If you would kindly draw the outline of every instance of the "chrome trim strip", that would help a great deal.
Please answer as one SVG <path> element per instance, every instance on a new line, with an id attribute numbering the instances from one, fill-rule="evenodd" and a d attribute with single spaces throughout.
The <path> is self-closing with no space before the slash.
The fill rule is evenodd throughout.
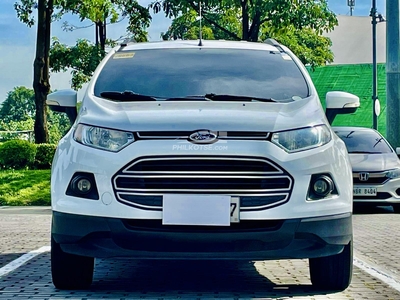
<path id="1" fill-rule="evenodd" d="M 181 174 L 186 175 L 190 173 L 191 174 L 210 174 L 210 171 L 191 171 L 186 171 L 136 171 L 124 171 L 124 174 L 176 174 Z M 234 171 L 230 172 L 226 171 L 212 171 L 212 174 L 222 174 L 220 175 L 227 174 L 232 174 L 243 175 L 252 174 L 256 175 L 271 174 L 281 174 L 284 172 L 262 172 L 242 171 L 244 172 L 238 171 Z"/>
<path id="2" fill-rule="evenodd" d="M 124 175 L 119 175 L 114 178 L 116 179 L 121 177 L 124 178 L 183 178 L 181 179 L 188 178 L 218 178 L 225 179 L 223 178 L 236 179 L 271 179 L 288 178 L 291 184 L 291 178 L 288 176 L 265 176 L 267 175 L 261 176 L 256 175 L 252 176 L 242 176 L 226 175 L 222 176 L 218 175 L 202 175 L 182 174 L 185 176 L 175 175 L 149 175 L 145 174 L 147 175 L 138 175 L 134 176 Z"/>
<path id="3" fill-rule="evenodd" d="M 389 172 L 387 171 L 376 173 L 374 173 L 366 171 L 361 171 L 363 172 L 353 172 L 353 178 L 359 178 L 359 174 L 362 173 L 369 173 L 369 178 L 385 178 L 387 173 Z"/>
<path id="4" fill-rule="evenodd" d="M 115 188 L 119 191 L 135 191 L 144 192 L 148 191 L 150 192 L 171 193 L 180 193 L 184 192 L 191 193 L 202 193 L 204 194 L 209 193 L 207 194 L 214 193 L 225 193 L 230 195 L 235 193 L 238 192 L 243 192 L 242 193 L 247 191 L 252 192 L 279 192 L 290 191 L 290 186 L 289 188 L 281 189 L 246 189 L 248 190 L 238 189 L 204 189 L 133 189 L 119 188 Z"/>
<path id="5" fill-rule="evenodd" d="M 230 193 L 226 195 L 229 195 L 235 197 L 237 196 L 242 197 L 252 197 L 252 196 L 256 197 L 267 196 L 271 196 L 290 195 L 286 192 L 282 192 L 280 193 L 270 193 L 258 194 L 260 193 L 252 194 L 236 194 Z M 122 191 L 118 191 L 115 193 L 119 196 L 121 194 L 137 196 L 162 196 L 168 193 L 150 193 L 142 192 Z M 211 193 L 207 193 L 203 190 L 204 194 L 203 192 L 202 194 L 206 195 Z M 192 194 L 194 193 L 190 193 L 188 194 Z"/>
<path id="6" fill-rule="evenodd" d="M 225 131 L 219 132 L 214 132 L 218 134 L 217 139 L 220 140 L 226 140 L 231 139 L 236 140 L 240 139 L 247 140 L 261 140 L 266 141 L 271 134 L 270 132 L 265 132 L 265 136 L 250 136 L 253 132 L 243 132 L 244 135 L 237 135 L 229 134 L 230 133 Z M 186 135 L 153 135 L 145 135 L 146 132 L 136 132 L 138 138 L 143 139 L 188 139 L 190 134 Z M 244 134 L 249 133 L 249 137 Z"/>
<path id="7" fill-rule="evenodd" d="M 240 211 L 248 211 L 261 210 L 266 209 L 272 206 L 277 206 L 284 203 L 288 200 L 288 194 L 287 197 L 284 199 L 270 204 L 261 206 L 247 207 L 242 207 L 241 206 Z"/>
<path id="8" fill-rule="evenodd" d="M 137 160 L 133 163 L 128 165 L 122 172 L 125 173 L 130 173 L 135 171 L 129 171 L 127 170 L 140 162 L 145 161 L 158 161 L 163 160 L 161 161 L 170 160 L 185 160 L 189 159 L 204 160 L 219 160 L 231 161 L 233 160 L 238 161 L 242 161 L 247 162 L 245 161 L 261 162 L 266 163 L 270 165 L 279 171 L 279 174 L 283 174 L 283 173 L 282 169 L 275 164 L 269 161 L 260 159 L 242 158 L 233 158 L 235 159 L 224 157 L 217 157 L 219 156 L 203 158 L 205 157 L 185 156 L 173 156 L 171 157 L 150 158 L 141 158 Z M 277 173 L 275 172 L 270 172 L 273 173 Z"/>
<path id="9" fill-rule="evenodd" d="M 289 195 L 285 193 L 282 193 L 278 194 L 267 194 L 267 196 L 278 196 L 282 195 L 286 197 L 285 198 L 276 202 L 269 204 L 260 206 L 248 207 L 240 207 L 240 211 L 249 211 L 266 209 L 272 206 L 276 206 L 281 204 L 287 201 L 289 196 Z M 131 205 L 132 205 L 146 209 L 161 210 L 163 206 L 153 206 L 145 205 L 134 202 L 129 201 L 120 197 L 124 194 L 131 195 L 137 195 L 134 193 L 117 193 L 118 201 Z M 148 196 L 150 195 L 148 194 L 143 194 Z M 232 195 L 231 195 L 231 197 L 236 197 Z"/>

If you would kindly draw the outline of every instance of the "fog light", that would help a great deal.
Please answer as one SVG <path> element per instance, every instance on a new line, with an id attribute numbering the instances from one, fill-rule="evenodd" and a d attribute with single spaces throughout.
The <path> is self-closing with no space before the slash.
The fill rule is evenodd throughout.
<path id="1" fill-rule="evenodd" d="M 66 191 L 66 195 L 86 199 L 95 200 L 99 200 L 99 195 L 96 184 L 95 178 L 93 173 L 83 172 L 77 172 L 73 174 L 73 175 L 69 183 Z"/>
<path id="2" fill-rule="evenodd" d="M 83 194 L 87 194 L 91 191 L 92 187 L 92 183 L 91 182 L 88 178 L 81 176 L 77 176 L 72 182 L 72 187 L 75 192 Z"/>
<path id="3" fill-rule="evenodd" d="M 317 195 L 321 197 L 324 197 L 331 193 L 333 189 L 333 184 L 332 180 L 328 177 L 324 175 L 323 175 L 319 177 L 313 182 L 312 188 L 314 193 Z"/>

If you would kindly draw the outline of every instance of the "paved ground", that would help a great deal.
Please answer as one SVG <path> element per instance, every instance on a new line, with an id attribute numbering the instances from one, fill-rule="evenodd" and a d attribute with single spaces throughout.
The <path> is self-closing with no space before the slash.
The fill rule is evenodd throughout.
<path id="1" fill-rule="evenodd" d="M 49 252 L 37 256 L 24 265 L 0 279 L 0 299 L 317 299 L 400 299 L 400 293 L 374 277 L 355 267 L 351 286 L 345 291 L 340 293 L 323 293 L 312 288 L 309 278 L 307 260 L 291 260 L 235 263 L 229 262 L 200 263 L 192 262 L 154 262 L 138 263 L 128 260 L 96 260 L 94 283 L 89 291 L 61 291 L 54 288 L 51 282 Z M 354 215 L 355 248 L 356 256 L 382 270 L 395 276 L 399 276 L 400 268 L 398 263 L 400 256 L 398 252 L 400 239 L 400 216 L 386 210 L 371 212 Z M 6 208 L 0 210 L 0 268 L 23 254 L 49 244 L 50 212 L 49 208 L 28 208 L 22 209 Z"/>

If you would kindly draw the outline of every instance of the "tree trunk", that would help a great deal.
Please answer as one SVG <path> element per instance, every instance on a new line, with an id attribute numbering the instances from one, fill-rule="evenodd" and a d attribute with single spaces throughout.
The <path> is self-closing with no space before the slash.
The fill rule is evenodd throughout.
<path id="1" fill-rule="evenodd" d="M 39 0 L 38 5 L 38 26 L 37 33 L 36 54 L 34 62 L 34 73 L 33 86 L 35 93 L 35 103 L 36 109 L 34 129 L 35 137 L 35 143 L 48 143 L 49 139 L 46 116 L 46 102 L 47 96 L 50 90 L 49 75 L 49 60 L 50 38 L 51 17 L 53 9 L 53 0 Z"/>
<path id="2" fill-rule="evenodd" d="M 251 27 L 250 27 L 248 40 L 253 42 L 257 42 L 258 40 L 260 28 L 261 22 L 261 12 L 257 10 L 253 19 Z"/>
<path id="3" fill-rule="evenodd" d="M 247 0 L 241 0 L 242 12 L 242 40 L 246 40 L 246 42 L 249 38 L 249 18 L 248 11 Z"/>
<path id="4" fill-rule="evenodd" d="M 99 27 L 98 22 L 95 22 L 95 42 L 96 46 L 99 46 Z"/>
<path id="5" fill-rule="evenodd" d="M 105 24 L 101 21 L 98 22 L 99 33 L 100 47 L 103 51 L 105 51 Z"/>

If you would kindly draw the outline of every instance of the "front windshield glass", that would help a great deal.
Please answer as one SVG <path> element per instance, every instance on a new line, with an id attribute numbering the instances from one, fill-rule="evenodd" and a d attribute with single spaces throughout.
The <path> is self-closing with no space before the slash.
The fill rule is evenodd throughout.
<path id="1" fill-rule="evenodd" d="M 98 98 L 103 91 L 131 91 L 135 93 L 163 98 L 183 97 L 192 95 L 219 94 L 256 97 L 261 98 L 271 98 L 275 100 L 289 100 L 307 97 L 309 93 L 307 83 L 295 62 L 289 57 L 278 52 L 237 49 L 216 49 L 192 48 L 188 49 L 159 49 L 116 52 L 108 61 L 102 70 L 95 84 L 94 93 Z"/>
<path id="2" fill-rule="evenodd" d="M 373 131 L 362 131 L 342 130 L 334 131 L 345 143 L 349 153 L 391 153 L 392 149 L 387 142 L 382 136 L 377 133 Z"/>

